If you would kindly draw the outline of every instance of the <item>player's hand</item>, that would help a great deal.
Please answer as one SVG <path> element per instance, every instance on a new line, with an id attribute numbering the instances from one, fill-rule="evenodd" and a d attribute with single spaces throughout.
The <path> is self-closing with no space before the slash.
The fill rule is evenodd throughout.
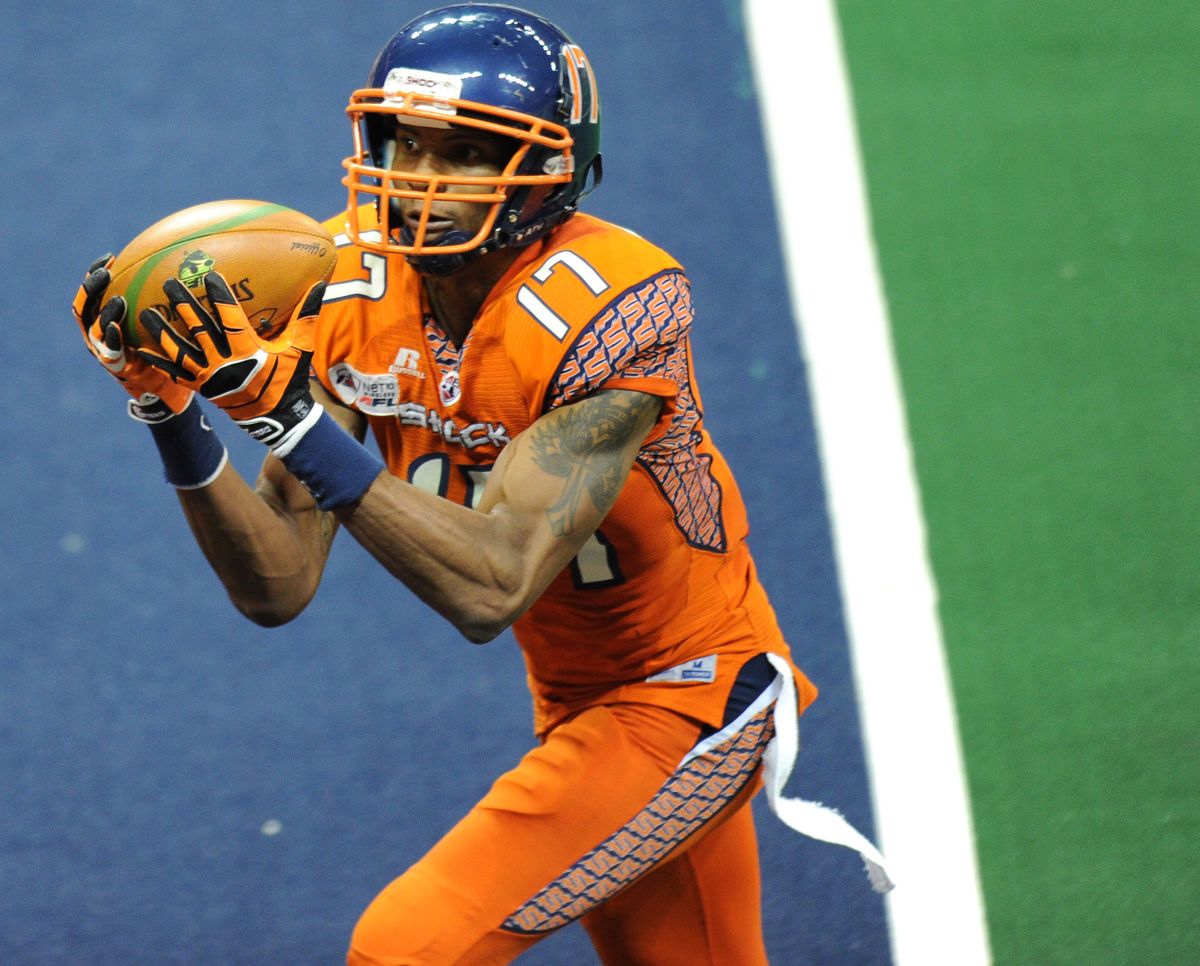
<path id="1" fill-rule="evenodd" d="M 143 309 L 138 320 L 161 349 L 161 353 L 138 349 L 138 357 L 181 384 L 195 389 L 229 414 L 251 437 L 276 447 L 300 424 L 309 425 L 315 407 L 308 384 L 316 321 L 325 287 L 323 281 L 310 288 L 281 335 L 271 340 L 260 339 L 224 279 L 215 271 L 207 273 L 204 282 L 211 313 L 174 277 L 163 284 L 163 290 L 180 322 L 170 325 L 156 309 Z"/>
<path id="2" fill-rule="evenodd" d="M 73 302 L 73 313 L 89 352 L 119 381 L 133 398 L 129 405 L 130 415 L 143 422 L 152 423 L 160 422 L 184 410 L 191 400 L 192 392 L 188 387 L 175 383 L 162 372 L 148 365 L 126 349 L 124 344 L 123 325 L 127 309 L 124 299 L 118 296 L 105 301 L 104 295 L 111 280 L 109 268 L 114 259 L 110 253 L 91 263 Z"/>

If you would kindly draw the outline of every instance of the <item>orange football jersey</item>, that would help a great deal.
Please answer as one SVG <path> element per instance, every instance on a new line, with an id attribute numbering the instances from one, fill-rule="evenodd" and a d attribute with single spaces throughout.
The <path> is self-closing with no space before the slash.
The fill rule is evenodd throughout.
<path id="1" fill-rule="evenodd" d="M 456 346 L 440 329 L 425 303 L 420 277 L 400 256 L 387 257 L 356 247 L 345 234 L 343 215 L 325 224 L 338 243 L 338 258 L 318 324 L 313 372 L 336 398 L 365 414 L 391 473 L 458 503 L 476 506 L 502 447 L 546 412 L 602 388 L 637 389 L 663 398 L 663 411 L 609 514 L 573 561 L 513 627 L 526 659 L 539 734 L 587 703 L 633 700 L 666 706 L 719 726 L 725 689 L 688 686 L 732 679 L 744 658 L 762 651 L 789 653 L 746 547 L 746 510 L 729 468 L 704 429 L 689 343 L 692 308 L 687 277 L 671 256 L 634 234 L 594 217 L 578 214 L 547 238 L 525 250 L 488 296 L 462 346 Z M 801 709 L 815 697 L 815 688 L 797 671 Z"/>

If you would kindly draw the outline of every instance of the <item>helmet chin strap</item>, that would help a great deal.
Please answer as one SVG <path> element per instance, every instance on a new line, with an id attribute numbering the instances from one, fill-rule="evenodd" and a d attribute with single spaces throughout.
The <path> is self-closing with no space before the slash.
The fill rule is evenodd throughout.
<path id="1" fill-rule="evenodd" d="M 435 254 L 405 255 L 406 260 L 419 274 L 440 277 L 455 273 L 481 256 L 508 247 L 525 247 L 543 236 L 548 231 L 571 216 L 576 211 L 574 204 L 552 216 L 530 222 L 520 218 L 529 207 L 536 211 L 543 202 L 546 194 L 552 194 L 554 189 L 542 189 L 536 193 L 524 185 L 511 195 L 488 239 L 471 251 L 442 255 Z M 393 198 L 388 201 L 391 224 L 400 226 L 397 232 L 401 243 L 411 246 L 416 237 L 402 217 L 398 200 Z M 429 247 L 456 245 L 469 241 L 472 235 L 459 230 L 450 230 Z M 500 224 L 500 220 L 510 218 L 516 224 L 512 226 Z"/>
<path id="2" fill-rule="evenodd" d="M 405 259 L 420 275 L 445 276 L 455 273 L 487 251 L 493 250 L 489 241 L 468 252 L 440 255 L 405 255 Z M 412 245 L 415 239 L 413 232 L 403 220 L 398 200 L 393 198 L 388 200 L 391 225 L 400 225 L 398 232 L 400 242 L 405 245 Z M 469 241 L 472 236 L 460 230 L 451 230 L 430 247 L 441 245 L 456 245 Z"/>
<path id="3" fill-rule="evenodd" d="M 467 252 L 458 252 L 454 254 L 406 254 L 403 259 L 420 274 L 437 276 L 454 275 L 456 271 L 464 268 L 485 253 L 486 246 L 482 245 Z M 461 232 L 449 232 L 446 238 L 455 240 L 446 242 L 446 245 L 468 240 L 468 234 Z M 407 228 L 402 231 L 412 239 L 412 235 Z"/>

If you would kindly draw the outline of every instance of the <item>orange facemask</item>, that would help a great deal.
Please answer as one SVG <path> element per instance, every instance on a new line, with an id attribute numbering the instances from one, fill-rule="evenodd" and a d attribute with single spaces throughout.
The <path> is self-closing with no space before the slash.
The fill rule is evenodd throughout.
<path id="1" fill-rule="evenodd" d="M 354 91 L 346 111 L 353 121 L 354 154 L 342 161 L 347 173 L 341 181 L 348 189 L 347 227 L 351 240 L 371 252 L 412 256 L 452 255 L 483 249 L 499 234 L 515 230 L 523 222 L 522 211 L 532 191 L 543 198 L 557 185 L 569 183 L 574 177 L 573 139 L 567 127 L 546 119 L 467 100 L 444 98 L 422 92 L 371 88 Z M 492 176 L 437 174 L 391 169 L 387 142 L 393 139 L 390 117 L 418 127 L 469 128 L 511 139 L 517 147 L 498 175 Z M 433 206 L 439 202 L 481 204 L 489 207 L 481 227 L 470 237 L 465 231 L 451 231 L 427 243 L 426 236 Z M 399 213 L 401 200 L 422 202 L 417 226 L 406 225 Z M 363 225 L 360 210 L 369 203 L 378 213 L 378 224 Z M 506 243 L 519 242 L 519 237 L 506 239 Z"/>

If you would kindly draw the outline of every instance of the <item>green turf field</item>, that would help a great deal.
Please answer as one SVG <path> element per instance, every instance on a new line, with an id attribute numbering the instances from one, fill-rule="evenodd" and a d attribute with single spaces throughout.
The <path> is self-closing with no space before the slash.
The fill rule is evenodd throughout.
<path id="1" fill-rule="evenodd" d="M 966 756 L 992 946 L 997 964 L 1200 964 L 1200 710 L 1200 326 L 1200 4 L 1178 0 L 1140 7 L 1112 2 L 1005 0 L 987 4 L 918 0 L 903 4 L 842 0 L 839 8 L 863 149 L 874 228 L 890 308 Z"/>

